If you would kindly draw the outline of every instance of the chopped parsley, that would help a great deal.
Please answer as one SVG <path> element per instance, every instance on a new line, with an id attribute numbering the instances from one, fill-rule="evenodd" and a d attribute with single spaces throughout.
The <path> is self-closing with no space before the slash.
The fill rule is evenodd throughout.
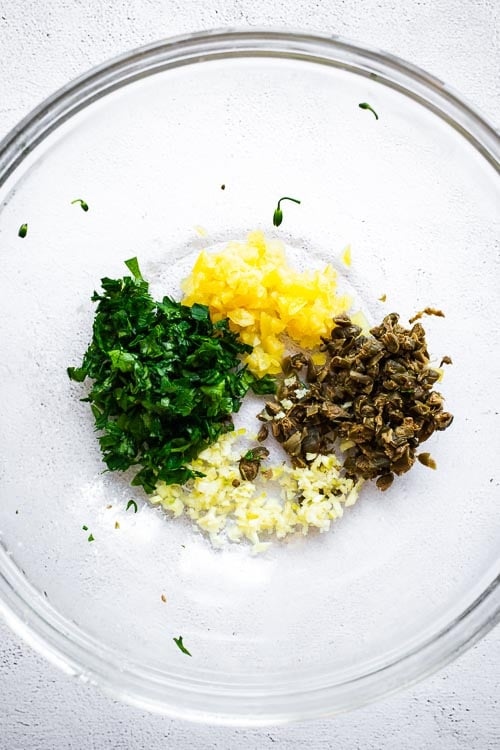
<path id="1" fill-rule="evenodd" d="M 28 225 L 27 223 L 23 223 L 19 228 L 18 232 L 18 236 L 21 238 L 25 238 L 27 234 L 28 229 Z"/>
<path id="2" fill-rule="evenodd" d="M 184 637 L 180 636 L 177 638 L 173 638 L 174 641 L 180 650 L 185 654 L 189 656 L 193 656 L 185 646 L 184 646 L 183 642 L 183 638 Z"/>
<path id="3" fill-rule="evenodd" d="M 87 531 L 88 531 L 88 527 L 87 525 L 83 525 L 82 528 L 82 530 Z"/>
<path id="4" fill-rule="evenodd" d="M 88 537 L 88 542 L 93 542 L 95 540 L 93 534 L 91 533 Z"/>
<path id="5" fill-rule="evenodd" d="M 134 513 L 137 513 L 138 507 L 136 502 L 132 499 L 130 500 L 129 500 L 126 507 L 126 511 L 128 511 L 130 507 L 134 507 Z"/>
<path id="6" fill-rule="evenodd" d="M 270 455 L 268 449 L 264 447 L 258 446 L 257 448 L 251 449 L 246 452 L 242 458 L 247 461 L 260 461 L 264 458 L 266 458 Z"/>
<path id="7" fill-rule="evenodd" d="M 93 337 L 80 367 L 69 367 L 67 371 L 72 381 L 83 382 L 87 377 L 93 380 L 88 396 L 82 400 L 90 402 L 104 460 L 109 470 L 125 471 L 130 467 L 139 467 L 131 484 L 141 486 L 150 494 L 158 481 L 180 485 L 199 474 L 185 465 L 222 434 L 234 429 L 230 414 L 239 410 L 242 399 L 250 387 L 258 394 L 275 392 L 275 379 L 267 376 L 259 380 L 240 362 L 239 355 L 253 351 L 230 328 L 227 318 L 212 324 L 207 306 L 199 304 L 188 307 L 167 296 L 156 302 L 149 293 L 149 286 L 142 276 L 137 259 L 133 257 L 125 263 L 133 275 L 118 279 L 102 278 L 102 293 L 94 292 L 92 299 L 97 305 L 93 328 Z"/>

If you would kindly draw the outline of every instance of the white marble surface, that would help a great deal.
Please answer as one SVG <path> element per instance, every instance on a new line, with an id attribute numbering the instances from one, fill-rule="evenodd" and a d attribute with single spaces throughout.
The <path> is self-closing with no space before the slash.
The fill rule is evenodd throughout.
<path id="1" fill-rule="evenodd" d="M 500 122 L 498 61 L 499 49 L 500 7 L 497 0 L 342 0 L 334 2 L 247 0 L 60 0 L 0 0 L 0 138 L 40 100 L 70 79 L 111 56 L 160 37 L 212 27 L 286 26 L 343 35 L 398 54 L 425 68 L 458 89 L 495 124 Z M 0 622 L 0 750 L 23 750 L 169 748 L 206 748 L 258 750 L 274 746 L 286 748 L 336 748 L 340 750 L 421 749 L 429 748 L 486 750 L 500 748 L 500 627 L 454 663 L 415 687 L 378 704 L 332 720 L 264 730 L 228 729 L 194 725 L 146 714 L 102 696 L 97 691 L 60 673 L 16 638 Z"/>

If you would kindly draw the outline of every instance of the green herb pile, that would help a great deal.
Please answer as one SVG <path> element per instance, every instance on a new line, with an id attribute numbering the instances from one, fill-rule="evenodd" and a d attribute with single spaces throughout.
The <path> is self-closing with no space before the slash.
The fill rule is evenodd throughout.
<path id="1" fill-rule="evenodd" d="M 90 402 L 97 430 L 102 432 L 99 440 L 105 463 L 110 470 L 126 470 L 132 466 L 141 466 L 131 484 L 143 486 L 146 492 L 152 492 L 158 480 L 181 485 L 196 474 L 184 465 L 222 434 L 233 429 L 231 414 L 238 411 L 243 397 L 250 387 L 256 393 L 270 393 L 275 391 L 275 380 L 267 375 L 259 381 L 242 365 L 238 355 L 253 351 L 229 329 L 228 319 L 212 324 L 207 306 L 197 304 L 187 307 L 166 296 L 159 303 L 150 296 L 148 282 L 143 279 L 136 258 L 125 262 L 133 276 L 116 280 L 105 278 L 101 280 L 103 294 L 94 293 L 91 300 L 98 302 L 93 328 L 93 339 L 84 356 L 81 368 L 68 367 L 68 376 L 79 383 L 88 377 L 94 380 L 88 396 L 82 400 Z"/>

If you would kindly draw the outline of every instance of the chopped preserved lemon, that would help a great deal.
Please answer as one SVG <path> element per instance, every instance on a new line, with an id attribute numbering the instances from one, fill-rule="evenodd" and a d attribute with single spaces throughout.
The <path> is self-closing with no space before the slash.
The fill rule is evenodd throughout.
<path id="1" fill-rule="evenodd" d="M 343 263 L 346 267 L 350 267 L 351 265 L 351 246 L 347 245 L 342 254 L 341 259 Z"/>
<path id="2" fill-rule="evenodd" d="M 311 358 L 314 364 L 320 366 L 325 364 L 326 360 L 326 353 L 322 352 L 314 352 L 311 356 Z"/>
<path id="3" fill-rule="evenodd" d="M 354 314 L 350 316 L 353 324 L 358 325 L 361 329 L 363 335 L 368 336 L 370 333 L 370 325 L 366 317 L 362 311 L 359 311 Z"/>
<path id="4" fill-rule="evenodd" d="M 253 325 L 255 322 L 255 316 L 250 312 L 242 308 L 237 308 L 228 312 L 228 316 L 231 321 L 241 327 L 245 327 Z"/>
<path id="5" fill-rule="evenodd" d="M 251 232 L 245 243 L 231 242 L 221 251 L 214 252 L 202 251 L 196 261 L 190 275 L 183 284 L 184 298 L 183 303 L 189 306 L 198 303 L 208 305 L 212 320 L 216 322 L 228 316 L 232 329 L 239 333 L 243 341 L 255 349 L 245 360 L 252 372 L 258 376 L 280 373 L 285 346 L 279 335 L 286 333 L 302 347 L 314 349 L 320 342 L 320 337 L 330 335 L 333 317 L 347 311 L 351 305 L 350 297 L 337 295 L 337 274 L 329 264 L 322 270 L 298 272 L 288 266 L 283 245 L 277 240 L 267 241 L 262 232 Z"/>

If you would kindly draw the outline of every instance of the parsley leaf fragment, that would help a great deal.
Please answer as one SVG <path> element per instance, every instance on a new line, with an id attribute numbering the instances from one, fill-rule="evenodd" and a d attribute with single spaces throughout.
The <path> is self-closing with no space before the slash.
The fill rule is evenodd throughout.
<path id="1" fill-rule="evenodd" d="M 138 259 L 135 257 L 125 261 L 125 264 L 132 274 L 134 279 L 143 281 L 144 280 L 141 273 L 138 262 Z"/>
<path id="2" fill-rule="evenodd" d="M 378 121 L 379 117 L 377 113 L 370 104 L 366 102 L 363 102 L 358 105 L 360 109 L 371 111 L 374 116 Z"/>
<path id="3" fill-rule="evenodd" d="M 192 655 L 186 647 L 184 646 L 183 642 L 183 638 L 184 637 L 180 636 L 177 638 L 173 638 L 174 641 L 180 650 L 185 654 L 191 657 Z"/>
<path id="4" fill-rule="evenodd" d="M 82 199 L 76 199 L 71 201 L 72 206 L 73 204 L 79 204 L 81 208 L 86 213 L 89 209 L 87 202 Z"/>
<path id="5" fill-rule="evenodd" d="M 290 201 L 300 205 L 301 201 L 300 200 L 285 196 L 278 201 L 277 206 L 274 212 L 273 217 L 273 222 L 274 226 L 278 227 L 281 225 L 283 218 L 283 212 L 280 205 L 282 201 Z"/>

